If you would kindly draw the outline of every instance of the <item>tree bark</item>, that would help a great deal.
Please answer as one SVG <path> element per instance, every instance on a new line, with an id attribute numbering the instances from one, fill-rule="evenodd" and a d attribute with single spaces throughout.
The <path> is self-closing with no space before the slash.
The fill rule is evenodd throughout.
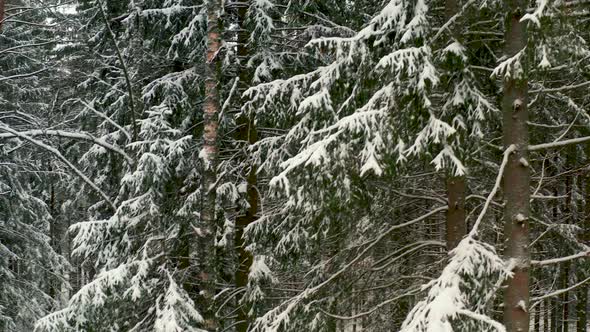
<path id="1" fill-rule="evenodd" d="M 0 0 L 0 32 L 2 31 L 3 23 L 5 15 L 5 0 Z"/>
<path id="2" fill-rule="evenodd" d="M 555 299 L 551 301 L 553 305 L 551 309 L 551 323 L 550 327 L 551 327 L 550 331 L 553 332 L 558 332 L 558 323 L 557 325 L 559 309 L 559 303 L 558 299 Z"/>
<path id="3" fill-rule="evenodd" d="M 238 289 L 247 287 L 249 280 L 249 274 L 253 261 L 253 256 L 246 248 L 246 244 L 243 236 L 245 228 L 252 223 L 257 220 L 257 216 L 259 201 L 257 186 L 257 170 L 256 165 L 252 161 L 249 155 L 245 155 L 243 176 L 246 180 L 247 189 L 246 192 L 246 200 L 248 204 L 247 209 L 239 208 L 235 223 L 235 227 L 234 242 L 237 253 L 238 261 L 238 265 L 234 275 L 236 288 Z M 250 83 L 251 77 L 246 65 L 250 56 L 250 52 L 247 46 L 249 39 L 249 32 L 245 24 L 246 17 L 250 2 L 248 1 L 235 3 L 238 29 L 237 36 L 237 52 L 239 63 L 239 77 L 238 87 L 239 95 L 242 96 L 243 92 L 247 89 Z M 258 140 L 257 130 L 254 121 L 254 114 L 242 114 L 237 120 L 237 139 L 240 144 L 252 145 Z M 253 319 L 250 314 L 250 304 L 243 301 L 239 301 L 242 303 L 238 303 L 236 332 L 246 332 L 250 324 Z"/>
<path id="4" fill-rule="evenodd" d="M 546 332 L 550 332 L 550 324 L 551 304 L 551 300 L 547 299 L 543 301 L 543 331 Z"/>
<path id="5" fill-rule="evenodd" d="M 585 244 L 590 243 L 590 172 L 586 171 L 584 175 L 580 177 L 580 183 L 583 183 L 584 187 L 585 202 L 581 226 L 580 241 Z M 587 328 L 587 317 L 588 287 L 587 285 L 582 285 L 577 291 L 577 304 L 576 308 L 577 314 L 577 332 L 586 332 Z M 587 262 L 583 261 L 579 264 L 581 264 L 577 270 L 578 277 L 578 281 L 581 281 L 587 277 L 586 271 L 588 266 Z M 586 158 L 590 157 L 590 143 L 585 146 Z"/>
<path id="6" fill-rule="evenodd" d="M 586 332 L 587 318 L 587 290 L 588 292 L 587 286 L 581 286 L 577 293 L 577 304 L 576 308 L 577 314 L 577 327 L 576 332 Z"/>
<path id="7" fill-rule="evenodd" d="M 466 233 L 466 225 L 465 218 L 466 214 L 465 209 L 465 197 L 466 189 L 465 176 L 459 177 L 447 177 L 448 208 L 446 218 L 446 240 L 447 248 L 449 251 L 455 248 L 465 235 Z"/>
<path id="8" fill-rule="evenodd" d="M 567 223 L 571 223 L 572 219 L 571 202 L 572 204 L 572 193 L 571 176 L 567 175 L 565 180 L 565 192 L 566 198 L 565 205 L 563 210 L 566 217 L 565 222 Z M 569 332 L 569 316 L 570 312 L 569 303 L 569 298 L 570 292 L 566 292 L 561 295 L 562 309 L 562 330 L 565 332 Z M 569 284 L 570 270 L 570 262 L 562 262 L 561 287 L 564 289 L 568 288 Z M 566 161 L 568 169 L 573 166 L 571 163 L 571 153 L 572 149 L 567 149 L 569 155 L 566 157 Z"/>
<path id="9" fill-rule="evenodd" d="M 201 155 L 204 166 L 202 189 L 203 204 L 201 214 L 201 243 L 200 250 L 204 250 L 202 269 L 200 276 L 201 294 L 203 298 L 203 316 L 204 320 L 203 327 L 208 331 L 216 331 L 218 326 L 214 306 L 215 286 L 217 278 L 217 264 L 215 244 L 217 227 L 216 212 L 216 190 L 215 186 L 217 178 L 218 136 L 218 118 L 220 111 L 219 89 L 220 79 L 220 58 L 218 54 L 221 45 L 220 20 L 221 2 L 217 0 L 208 0 L 206 4 L 207 8 L 207 41 L 205 83 L 205 96 L 203 120 L 204 124 L 203 145 Z"/>
<path id="10" fill-rule="evenodd" d="M 542 331 L 541 330 L 540 328 L 541 326 L 541 306 L 539 305 L 537 305 L 534 313 L 533 322 L 533 331 L 538 332 Z"/>
<path id="11" fill-rule="evenodd" d="M 561 321 L 562 331 L 567 332 L 569 331 L 569 304 L 568 306 L 569 298 L 569 292 L 562 293 L 561 300 L 562 307 L 561 310 Z M 569 284 L 569 262 L 562 262 L 562 269 L 560 278 L 561 280 L 561 288 L 566 289 Z"/>
<path id="12" fill-rule="evenodd" d="M 506 290 L 504 296 L 504 322 L 507 332 L 518 332 L 529 331 L 529 272 L 530 268 L 529 235 L 530 194 L 529 190 L 528 143 L 528 130 L 527 126 L 528 114 L 527 106 L 528 100 L 528 90 L 524 62 L 520 67 L 516 65 L 512 66 L 510 75 L 504 78 L 503 101 L 503 139 L 505 149 L 514 144 L 517 150 L 509 156 L 503 179 L 503 188 L 505 200 L 504 218 L 506 242 L 505 256 L 507 260 L 513 264 L 513 275 L 506 283 Z M 507 28 L 505 39 L 507 56 L 512 57 L 525 48 L 527 42 L 526 23 L 520 22 L 528 3 L 522 0 L 507 2 L 508 9 Z"/>
<path id="13" fill-rule="evenodd" d="M 466 184 L 466 180 L 465 176 L 454 177 L 456 176 L 447 175 L 446 184 L 448 203 L 448 208 L 446 216 L 446 238 L 447 250 L 451 250 L 455 248 L 465 235 L 467 227 L 466 226 L 465 200 Z M 457 0 L 445 0 L 445 19 L 450 20 L 458 11 L 458 7 Z M 457 38 L 459 33 L 457 26 L 459 25 L 452 25 L 452 32 L 453 38 Z"/>

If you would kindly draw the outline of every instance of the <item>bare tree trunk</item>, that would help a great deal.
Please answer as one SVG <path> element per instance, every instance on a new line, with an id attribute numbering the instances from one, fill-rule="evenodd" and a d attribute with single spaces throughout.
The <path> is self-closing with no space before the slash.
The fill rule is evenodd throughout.
<path id="1" fill-rule="evenodd" d="M 458 13 L 458 5 L 457 0 L 446 0 L 445 3 L 445 18 L 448 20 Z M 455 34 L 457 31 L 456 25 L 453 25 L 453 33 Z"/>
<path id="2" fill-rule="evenodd" d="M 505 197 L 505 207 L 504 216 L 506 243 L 505 256 L 507 260 L 513 264 L 513 277 L 506 281 L 507 286 L 504 296 L 504 323 L 508 332 L 518 332 L 529 331 L 529 284 L 530 254 L 528 246 L 529 242 L 529 206 L 530 194 L 529 190 L 528 143 L 528 130 L 527 126 L 528 114 L 527 106 L 528 94 L 527 80 L 525 76 L 524 63 L 520 63 L 520 67 L 514 64 L 511 69 L 512 73 L 504 79 L 503 100 L 503 133 L 504 147 L 515 146 L 516 150 L 510 155 L 503 179 L 503 189 Z M 507 30 L 505 38 L 506 44 L 506 56 L 512 57 L 525 48 L 527 40 L 526 23 L 520 22 L 528 3 L 522 0 L 507 2 L 508 8 Z"/>
<path id="3" fill-rule="evenodd" d="M 541 306 L 539 305 L 537 305 L 534 314 L 533 323 L 533 331 L 538 332 L 542 331 L 541 330 Z"/>
<path id="4" fill-rule="evenodd" d="M 562 309 L 562 319 L 561 323 L 563 332 L 569 332 L 569 291 L 563 293 L 561 297 Z M 564 289 L 568 288 L 569 284 L 569 262 L 563 262 L 562 264 L 561 283 L 561 287 Z"/>
<path id="5" fill-rule="evenodd" d="M 5 0 L 0 0 L 0 31 L 2 31 L 2 28 L 5 15 Z"/>
<path id="6" fill-rule="evenodd" d="M 456 177 L 447 174 L 446 184 L 448 203 L 448 208 L 446 218 L 446 238 L 447 250 L 451 250 L 456 247 L 465 235 L 466 234 L 465 205 L 466 179 L 464 176 Z M 445 0 L 445 16 L 448 21 L 458 12 L 458 7 L 457 0 Z M 452 32 L 455 38 L 457 38 L 459 33 L 457 29 L 457 25 L 453 25 Z"/>
<path id="7" fill-rule="evenodd" d="M 581 286 L 577 291 L 577 304 L 576 308 L 577 316 L 577 327 L 576 332 L 586 332 L 587 318 L 587 290 L 588 292 L 587 286 Z M 581 281 L 580 279 L 577 281 Z"/>
<path id="8" fill-rule="evenodd" d="M 551 303 L 550 299 L 547 299 L 543 301 L 543 331 L 546 332 L 550 332 L 550 319 L 551 307 Z"/>
<path id="9" fill-rule="evenodd" d="M 566 217 L 565 222 L 569 224 L 572 220 L 572 214 L 571 207 L 572 193 L 571 176 L 567 175 L 565 183 L 565 192 L 566 198 L 565 205 L 563 210 Z M 569 332 L 569 304 L 570 292 L 566 292 L 562 294 L 561 300 L 563 308 L 562 317 L 562 330 L 565 332 Z M 565 289 L 569 287 L 570 268 L 570 262 L 562 262 L 561 284 L 561 288 Z M 570 168 L 571 166 L 571 160 L 570 154 L 573 149 L 567 149 L 568 155 L 566 158 L 567 162 L 567 167 Z"/>
<path id="10" fill-rule="evenodd" d="M 584 184 L 584 195 L 585 201 L 581 227 L 580 239 L 582 243 L 588 244 L 590 240 L 590 172 L 585 171 L 587 173 L 580 177 L 580 185 Z M 577 314 L 577 332 L 586 332 L 587 328 L 587 313 L 588 291 L 588 285 L 582 285 L 577 291 L 577 304 L 576 308 Z M 587 275 L 586 271 L 587 269 L 587 262 L 583 261 L 579 263 L 581 264 L 577 270 L 577 275 L 578 281 L 582 281 Z M 585 150 L 586 158 L 590 158 L 590 145 L 586 145 Z"/>
<path id="11" fill-rule="evenodd" d="M 466 189 L 465 176 L 459 177 L 448 177 L 447 182 L 448 208 L 446 218 L 446 241 L 448 250 L 454 249 L 466 234 L 465 207 L 465 197 Z"/>
<path id="12" fill-rule="evenodd" d="M 235 227 L 234 243 L 237 251 L 238 265 L 234 275 L 236 288 L 243 288 L 247 287 L 249 279 L 249 274 L 253 261 L 253 256 L 246 248 L 246 244 L 243 237 L 245 228 L 256 220 L 257 216 L 259 201 L 257 186 L 257 168 L 248 155 L 244 155 L 245 160 L 243 174 L 247 184 L 246 199 L 248 206 L 245 210 L 240 207 L 236 218 Z M 237 41 L 237 54 L 239 58 L 239 77 L 238 88 L 240 97 L 250 84 L 251 78 L 247 68 L 247 63 L 250 56 L 250 52 L 247 46 L 249 39 L 249 33 L 245 24 L 246 17 L 250 2 L 249 0 L 232 3 L 236 8 L 238 30 Z M 254 114 L 242 114 L 237 120 L 237 139 L 240 144 L 252 145 L 257 141 L 258 137 L 256 127 L 254 121 Z M 246 332 L 250 324 L 253 319 L 250 315 L 250 304 L 243 302 L 238 304 L 236 332 Z"/>
<path id="13" fill-rule="evenodd" d="M 551 312 L 551 332 L 558 332 L 558 323 L 557 323 L 559 319 L 558 317 L 559 313 L 559 301 L 558 299 L 554 299 L 553 301 L 552 299 L 553 305 Z"/>
<path id="14" fill-rule="evenodd" d="M 216 214 L 216 190 L 215 185 L 217 178 L 218 132 L 218 118 L 220 111 L 219 89 L 220 79 L 220 58 L 218 54 L 221 45 L 220 20 L 221 2 L 217 0 L 208 0 L 206 4 L 207 8 L 207 46 L 205 80 L 204 125 L 203 144 L 201 156 L 204 164 L 204 174 L 202 184 L 203 205 L 201 213 L 202 231 L 200 249 L 204 251 L 202 269 L 200 276 L 201 293 L 203 298 L 203 307 L 204 328 L 208 331 L 216 331 L 218 326 L 214 306 L 215 286 L 217 278 L 217 265 L 215 244 L 217 227 Z"/>

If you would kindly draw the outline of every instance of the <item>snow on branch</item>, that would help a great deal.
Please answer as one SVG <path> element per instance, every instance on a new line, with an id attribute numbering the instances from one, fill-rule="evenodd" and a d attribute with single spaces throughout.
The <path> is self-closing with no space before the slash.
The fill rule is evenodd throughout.
<path id="1" fill-rule="evenodd" d="M 530 299 L 535 302 L 530 306 L 531 309 L 542 302 L 544 299 L 558 296 L 562 294 L 566 293 L 583 285 L 590 281 L 590 277 L 587 278 L 569 287 L 562 289 L 557 290 L 553 292 L 537 297 Z"/>
<path id="2" fill-rule="evenodd" d="M 450 253 L 450 261 L 438 278 L 425 285 L 424 288 L 429 290 L 426 298 L 415 305 L 408 315 L 402 326 L 401 332 L 453 332 L 453 325 L 470 326 L 470 324 L 480 324 L 480 330 L 482 324 L 500 332 L 505 332 L 504 326 L 484 314 L 488 302 L 494 295 L 499 284 L 511 275 L 511 262 L 505 263 L 496 253 L 494 247 L 475 239 L 480 225 L 495 195 L 499 189 L 501 180 L 509 157 L 516 149 L 516 145 L 511 145 L 505 150 L 502 163 L 493 188 L 488 197 L 470 233 Z M 496 284 L 490 281 L 497 280 Z"/>
<path id="3" fill-rule="evenodd" d="M 503 159 L 493 188 L 486 200 L 484 205 L 469 234 L 469 237 L 474 237 L 477 235 L 479 227 L 489 207 L 494 197 L 500 188 L 501 182 L 506 165 L 507 165 L 510 154 L 517 150 L 515 145 L 510 145 L 505 151 L 503 155 Z"/>
<path id="4" fill-rule="evenodd" d="M 294 313 L 300 306 L 304 306 L 306 301 L 311 298 L 322 289 L 336 280 L 348 270 L 356 264 L 377 245 L 394 231 L 398 229 L 406 227 L 424 220 L 434 215 L 447 210 L 447 206 L 441 206 L 419 217 L 401 224 L 394 225 L 382 233 L 374 240 L 370 243 L 353 259 L 324 281 L 316 286 L 306 289 L 297 295 L 285 301 L 256 320 L 252 331 L 269 332 L 276 332 L 280 330 L 282 326 L 290 321 L 290 315 Z"/>
<path id="5" fill-rule="evenodd" d="M 523 16 L 520 20 L 520 22 L 530 21 L 534 23 L 537 27 L 541 27 L 540 19 L 543 15 L 543 13 L 548 4 L 548 0 L 537 0 L 537 7 L 533 13 L 528 13 Z"/>
<path id="6" fill-rule="evenodd" d="M 583 137 L 565 140 L 554 142 L 535 145 L 530 145 L 528 148 L 529 151 L 535 151 L 539 150 L 557 148 L 569 145 L 584 143 L 585 142 L 590 141 L 590 136 L 585 136 L 587 137 Z"/>
<path id="7" fill-rule="evenodd" d="M 492 246 L 475 240 L 471 237 L 465 237 L 451 253 L 451 259 L 438 278 L 425 285 L 424 288 L 429 290 L 425 299 L 417 303 L 410 312 L 402 325 L 401 332 L 454 332 L 453 325 L 464 325 L 482 323 L 491 327 L 500 332 L 505 332 L 503 325 L 483 314 L 488 299 L 493 297 L 496 290 L 493 284 L 486 284 L 483 280 L 498 279 L 504 279 L 511 274 L 502 259 L 498 256 Z M 467 318 L 471 321 L 466 321 L 462 318 Z"/>
<path id="8" fill-rule="evenodd" d="M 556 258 L 538 261 L 539 260 L 532 260 L 531 263 L 532 265 L 541 266 L 556 264 L 567 261 L 582 258 L 586 258 L 590 257 L 590 250 L 587 250 L 573 255 Z"/>
<path id="9" fill-rule="evenodd" d="M 6 133 L 0 133 L 0 139 L 8 139 L 18 137 L 22 138 L 22 136 L 32 137 L 43 136 L 55 136 L 65 138 L 76 139 L 90 141 L 97 145 L 114 152 L 119 154 L 124 157 L 128 164 L 133 165 L 134 163 L 133 159 L 124 151 L 121 148 L 111 144 L 102 139 L 95 137 L 89 133 L 83 132 L 73 132 L 58 130 L 42 130 L 32 130 L 14 133 L 10 132 Z M 0 130 L 4 130 L 4 127 L 0 126 Z"/>
<path id="10" fill-rule="evenodd" d="M 524 69 L 522 65 L 521 61 L 525 55 L 526 51 L 526 47 L 522 49 L 514 55 L 506 59 L 499 64 L 493 71 L 491 75 L 492 78 L 495 77 L 503 78 L 505 80 L 512 78 L 521 78 L 524 74 Z"/>
<path id="11" fill-rule="evenodd" d="M 31 137 L 27 135 L 21 133 L 8 127 L 3 124 L 0 124 L 0 129 L 10 133 L 18 137 L 28 141 L 35 145 L 48 151 L 52 153 L 68 166 L 80 179 L 87 184 L 101 196 L 107 203 L 111 207 L 113 211 L 117 211 L 116 207 L 107 194 L 105 193 L 95 184 L 64 156 L 57 149 Z"/>

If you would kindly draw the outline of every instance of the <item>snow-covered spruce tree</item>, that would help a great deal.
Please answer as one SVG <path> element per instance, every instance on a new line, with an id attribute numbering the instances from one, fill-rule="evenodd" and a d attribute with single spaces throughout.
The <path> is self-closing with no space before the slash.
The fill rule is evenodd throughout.
<path id="1" fill-rule="evenodd" d="M 436 153 L 431 159 L 437 168 L 447 168 L 459 176 L 466 171 L 455 151 L 459 142 L 457 131 L 474 132 L 481 137 L 480 123 L 484 114 L 495 108 L 468 79 L 474 75 L 466 68 L 458 78 L 466 77 L 467 84 L 459 79 L 458 88 L 446 94 L 455 97 L 453 102 L 443 103 L 444 107 L 438 107 L 439 62 L 450 52 L 459 59 L 466 57 L 459 42 L 443 43 L 428 22 L 432 13 L 424 2 L 391 1 L 368 25 L 351 38 L 320 38 L 310 42 L 309 46 L 326 64 L 312 72 L 255 86 L 244 93 L 251 99 L 245 108 L 258 109 L 258 122 L 270 118 L 280 121 L 278 125 L 286 129 L 284 134 L 262 139 L 257 146 L 269 173 L 282 169 L 270 182 L 276 197 L 268 202 L 277 202 L 279 206 L 264 203 L 270 209 L 247 230 L 253 238 L 278 238 L 273 244 L 276 257 L 281 259 L 293 253 L 297 254 L 304 270 L 308 270 L 301 293 L 280 304 L 257 321 L 257 329 L 330 329 L 330 318 L 354 319 L 337 314 L 338 303 L 354 292 L 354 281 L 336 291 L 337 280 L 379 281 L 378 273 L 384 273 L 379 277 L 392 278 L 401 258 L 426 246 L 441 246 L 440 240 L 404 243 L 393 240 L 398 229 L 418 223 L 445 209 L 444 205 L 410 220 L 392 220 L 385 216 L 394 214 L 395 207 L 383 204 L 384 199 L 391 199 L 386 190 L 380 190 L 378 183 L 393 181 L 406 166 L 405 159 Z M 483 273 L 490 277 L 484 287 L 493 289 L 495 278 L 504 273 L 503 266 L 490 247 L 471 240 L 468 247 L 474 258 L 466 263 L 488 262 Z M 412 295 L 410 289 L 390 287 L 391 292 L 379 303 L 376 296 L 368 296 L 367 311 L 357 317 L 365 317 L 390 303 L 401 304 L 394 298 Z M 364 322 L 374 328 L 391 329 L 396 323 L 383 323 L 372 316 Z M 394 244 L 393 254 L 378 253 L 374 247 L 383 240 Z M 469 282 L 469 277 L 477 277 L 473 269 L 461 265 L 461 269 L 452 271 Z M 468 289 L 464 284 L 457 285 L 462 292 Z M 455 108 L 464 108 L 461 115 Z M 477 311 L 471 318 L 479 318 Z M 310 244 L 317 249 L 309 251 Z"/>
<path id="2" fill-rule="evenodd" d="M 232 137 L 227 137 L 221 141 L 220 154 L 220 170 L 221 176 L 220 191 L 230 204 L 226 208 L 226 217 L 235 225 L 233 241 L 236 252 L 237 265 L 233 276 L 235 287 L 222 291 L 219 301 L 224 303 L 224 307 L 230 307 L 225 299 L 236 298 L 237 309 L 236 326 L 237 331 L 246 331 L 250 322 L 265 306 L 265 289 L 269 278 L 264 255 L 253 257 L 250 246 L 243 236 L 244 230 L 258 218 L 259 198 L 265 187 L 267 180 L 263 173 L 257 172 L 260 160 L 255 157 L 251 148 L 257 141 L 259 136 L 267 136 L 274 131 L 265 123 L 254 123 L 255 110 L 242 111 L 240 106 L 248 100 L 242 93 L 254 84 L 268 81 L 277 76 L 284 76 L 310 63 L 309 55 L 302 51 L 301 47 L 311 38 L 326 35 L 351 35 L 352 30 L 344 27 L 326 17 L 326 12 L 337 11 L 322 4 L 305 4 L 298 2 L 290 2 L 288 6 L 279 1 L 231 1 L 226 3 L 224 24 L 226 40 L 236 48 L 228 48 L 223 73 L 224 81 L 227 86 L 223 112 L 233 116 L 224 118 L 222 132 L 231 133 Z M 258 180 L 262 178 L 262 186 Z"/>
<path id="3" fill-rule="evenodd" d="M 212 253 L 192 244 L 196 239 L 194 235 L 200 224 L 201 183 L 199 155 L 200 119 L 199 106 L 202 67 L 193 65 L 196 58 L 202 64 L 205 19 L 202 6 L 188 1 L 145 1 L 141 3 L 112 1 L 85 1 L 79 11 L 89 49 L 87 61 L 95 64 L 81 69 L 85 81 L 79 87 L 81 93 L 79 100 L 70 100 L 71 105 L 77 105 L 93 124 L 87 126 L 96 129 L 95 136 L 124 148 L 128 159 L 97 148 L 85 153 L 82 160 L 99 185 L 106 189 L 116 208 L 114 213 L 99 207 L 89 211 L 89 220 L 81 220 L 71 228 L 75 235 L 74 243 L 76 256 L 92 263 L 96 273 L 90 282 L 82 287 L 71 299 L 66 308 L 42 319 L 37 325 L 38 330 L 73 330 L 198 331 L 203 321 L 202 312 L 209 307 L 200 302 L 198 274 L 202 261 Z"/>
<path id="4" fill-rule="evenodd" d="M 52 229 L 56 222 L 50 213 L 50 190 L 46 184 L 54 180 L 60 169 L 52 169 L 53 159 L 49 151 L 11 134 L 38 126 L 42 126 L 50 117 L 52 107 L 47 78 L 54 73 L 50 57 L 46 53 L 48 46 L 54 44 L 53 26 L 45 23 L 52 17 L 50 9 L 56 4 L 52 1 L 41 4 L 35 2 L 11 0 L 0 3 L 0 151 L 0 262 L 0 331 L 27 331 L 33 328 L 34 321 L 58 307 L 61 290 L 69 287 L 63 276 L 68 267 L 68 262 L 52 248 Z"/>
<path id="5" fill-rule="evenodd" d="M 50 223 L 54 222 L 51 216 L 47 205 L 42 198 L 44 189 L 35 173 L 38 170 L 43 171 L 43 165 L 20 163 L 15 162 L 14 157 L 28 158 L 36 152 L 18 148 L 18 143 L 1 145 L 4 153 L 0 163 L 0 283 L 0 331 L 24 331 L 31 330 L 35 321 L 55 308 L 57 302 L 50 292 L 63 282 L 62 277 L 68 266 L 67 261 L 53 250 L 50 243 L 49 232 Z"/>
<path id="6" fill-rule="evenodd" d="M 566 328 L 575 324 L 567 321 L 575 316 L 573 290 L 578 289 L 576 306 L 585 308 L 584 293 L 586 279 L 583 273 L 574 278 L 573 271 L 583 271 L 587 261 L 581 259 L 588 250 L 587 242 L 583 241 L 587 228 L 584 214 L 577 211 L 585 199 L 582 179 L 576 175 L 576 160 L 586 153 L 582 137 L 587 137 L 588 101 L 585 87 L 588 83 L 588 30 L 583 15 L 585 4 L 574 2 L 555 3 L 551 2 L 538 2 L 536 10 L 524 16 L 528 23 L 528 41 L 520 61 L 528 65 L 526 73 L 529 84 L 529 127 L 531 139 L 531 190 L 531 249 L 532 263 L 530 289 L 531 297 L 529 314 L 537 326 L 542 319 L 551 320 L 554 328 Z M 585 329 L 584 314 L 578 320 L 578 329 Z"/>

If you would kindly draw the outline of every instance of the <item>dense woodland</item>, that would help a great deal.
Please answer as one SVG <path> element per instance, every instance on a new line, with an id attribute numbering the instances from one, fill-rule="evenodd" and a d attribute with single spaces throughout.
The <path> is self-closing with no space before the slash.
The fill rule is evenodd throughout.
<path id="1" fill-rule="evenodd" d="M 0 0 L 0 332 L 60 331 L 211 332 L 338 332 L 587 331 L 590 270 L 590 1 L 586 0 L 61 0 Z"/>

